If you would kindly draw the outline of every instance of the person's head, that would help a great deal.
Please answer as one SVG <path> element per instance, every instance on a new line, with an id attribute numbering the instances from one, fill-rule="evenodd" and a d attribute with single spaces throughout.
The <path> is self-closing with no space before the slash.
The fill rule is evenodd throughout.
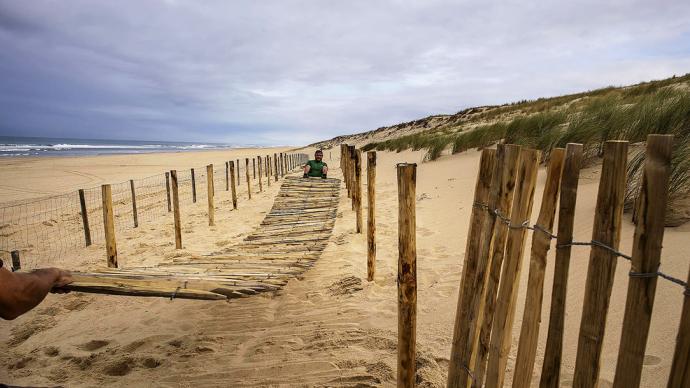
<path id="1" fill-rule="evenodd" d="M 320 161 L 322 160 L 323 156 L 323 152 L 321 150 L 317 150 L 315 153 L 315 160 Z"/>

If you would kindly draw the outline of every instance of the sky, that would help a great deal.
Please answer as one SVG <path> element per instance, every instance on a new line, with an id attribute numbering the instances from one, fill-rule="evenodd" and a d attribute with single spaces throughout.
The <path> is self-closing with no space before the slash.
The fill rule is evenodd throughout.
<path id="1" fill-rule="evenodd" d="M 421 118 L 433 114 L 451 114 L 465 108 L 576 92 L 613 85 L 622 85 L 690 73 L 690 1 L 427 1 L 369 0 L 276 1 L 78 0 L 0 1 L 0 135 L 207 142 L 268 145 L 298 145 Z"/>

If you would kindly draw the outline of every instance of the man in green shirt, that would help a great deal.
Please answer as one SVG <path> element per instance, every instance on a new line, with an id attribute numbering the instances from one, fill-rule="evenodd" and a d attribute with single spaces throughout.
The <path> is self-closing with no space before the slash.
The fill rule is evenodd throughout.
<path id="1" fill-rule="evenodd" d="M 320 149 L 315 152 L 315 160 L 309 160 L 304 166 L 304 178 L 313 177 L 320 177 L 324 179 L 327 178 L 327 174 L 328 168 L 326 163 L 322 161 L 323 157 L 323 153 Z"/>

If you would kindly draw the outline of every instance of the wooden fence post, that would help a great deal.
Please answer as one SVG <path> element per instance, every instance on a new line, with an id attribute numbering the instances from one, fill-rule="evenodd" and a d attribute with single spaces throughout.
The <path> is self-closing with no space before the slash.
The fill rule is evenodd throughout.
<path id="1" fill-rule="evenodd" d="M 368 203 L 367 226 L 367 245 L 368 249 L 367 264 L 367 277 L 368 281 L 373 281 L 375 276 L 376 254 L 376 233 L 375 210 L 375 194 L 376 172 L 376 151 L 369 151 L 367 154 L 367 197 Z"/>
<path id="2" fill-rule="evenodd" d="M 491 248 L 489 252 L 489 268 L 486 277 L 482 299 L 480 303 L 478 328 L 475 334 L 474 363 L 470 366 L 474 373 L 473 386 L 481 386 L 485 376 L 487 358 L 490 344 L 490 339 L 496 306 L 496 301 L 502 266 L 504 259 L 507 239 L 509 234 L 509 228 L 506 222 L 497 222 L 492 232 L 493 238 Z M 496 206 L 492 209 L 508 219 L 512 213 L 515 182 L 518 163 L 509 165 L 504 168 L 504 188 Z"/>
<path id="3" fill-rule="evenodd" d="M 416 313 L 417 291 L 416 258 L 416 214 L 415 210 L 416 200 L 415 196 L 416 188 L 416 164 L 398 164 L 397 169 L 399 213 L 398 220 L 398 242 L 399 250 L 398 273 L 398 353 L 397 376 L 398 387 L 414 387 L 416 379 L 416 356 L 415 352 L 416 340 Z"/>
<path id="4" fill-rule="evenodd" d="M 136 201 L 136 196 L 135 192 L 134 181 L 130 179 L 131 197 L 132 201 L 133 217 L 133 222 L 134 228 L 138 228 L 138 217 Z"/>
<path id="5" fill-rule="evenodd" d="M 538 228 L 532 235 L 531 253 L 524 311 L 523 316 L 513 380 L 513 387 L 529 387 L 534 367 L 542 310 L 544 281 L 547 255 L 551 245 L 551 237 L 555 216 L 565 152 L 563 148 L 556 148 L 551 153 L 539 214 L 536 224 Z"/>
<path id="6" fill-rule="evenodd" d="M 89 246 L 92 244 L 91 237 L 88 215 L 85 198 L 85 193 L 83 189 L 79 189 L 78 193 L 79 197 L 84 232 L 85 238 L 85 246 Z"/>
<path id="7" fill-rule="evenodd" d="M 231 179 L 231 191 L 232 197 L 233 209 L 237 210 L 237 196 L 236 191 L 235 170 L 235 166 L 233 161 L 230 161 L 229 164 Z"/>
<path id="8" fill-rule="evenodd" d="M 102 202 L 103 216 L 106 250 L 107 266 L 111 268 L 118 268 L 114 219 L 112 204 L 112 194 L 111 185 L 105 184 L 100 187 L 102 187 Z"/>
<path id="9" fill-rule="evenodd" d="M 562 174 L 559 205 L 556 251 L 548 333 L 540 382 L 540 388 L 558 388 L 560 380 L 560 370 L 562 354 L 566 296 L 571 250 L 571 244 L 573 235 L 574 217 L 580 168 L 582 161 L 583 148 L 582 144 L 570 143 L 566 147 L 566 155 Z"/>
<path id="10" fill-rule="evenodd" d="M 207 190 L 208 206 L 208 210 L 209 226 L 214 226 L 215 222 L 215 217 L 214 194 L 214 175 L 213 164 L 211 164 L 206 166 L 207 172 Z"/>
<path id="11" fill-rule="evenodd" d="M 193 203 L 196 203 L 197 197 L 196 187 L 195 176 L 195 172 L 194 168 L 191 168 L 191 177 L 192 191 L 192 195 Z"/>
<path id="12" fill-rule="evenodd" d="M 239 187 L 241 184 L 240 167 L 240 159 L 238 159 L 236 160 L 237 174 L 237 181 Z"/>
<path id="13" fill-rule="evenodd" d="M 259 180 L 258 178 L 259 188 L 259 192 L 262 192 L 263 190 L 262 177 L 262 163 L 261 156 L 257 156 L 258 172 Z"/>
<path id="14" fill-rule="evenodd" d="M 265 166 L 266 172 L 267 186 L 270 187 L 271 183 L 271 162 L 270 155 L 266 155 L 265 158 Z"/>
<path id="15" fill-rule="evenodd" d="M 578 387 L 595 387 L 599 375 L 601 351 L 603 342 L 606 320 L 617 260 L 617 256 L 607 249 L 594 245 L 591 250 L 585 289 L 584 303 L 579 334 L 573 386 Z M 593 229 L 592 239 L 616 250 L 619 246 L 623 204 L 626 182 L 626 166 L 628 145 L 628 141 L 606 141 L 604 150 L 603 161 Z"/>
<path id="16" fill-rule="evenodd" d="M 690 293 L 686 287 L 684 294 L 684 298 L 678 332 L 676 338 L 676 342 L 669 380 L 667 388 L 686 387 L 690 387 Z M 687 283 L 690 284 L 690 270 L 687 279 Z"/>
<path id="17" fill-rule="evenodd" d="M 176 170 L 171 170 L 170 172 L 172 188 L 173 206 L 175 241 L 176 249 L 182 249 L 181 221 L 180 216 L 179 198 L 178 185 L 178 180 Z"/>
<path id="18" fill-rule="evenodd" d="M 493 174 L 495 169 L 496 159 L 496 150 L 484 148 L 482 151 L 474 195 L 474 202 L 471 213 L 468 234 L 466 242 L 465 257 L 461 281 L 461 285 L 468 284 L 470 278 L 474 277 L 476 269 L 479 251 L 479 240 L 487 209 L 483 205 L 487 204 Z M 454 337 L 457 336 L 461 326 L 465 320 L 465 317 L 461 315 L 463 306 L 463 297 L 460 293 L 457 304 L 454 331 Z M 454 342 L 452 346 L 452 352 L 451 359 L 459 359 L 460 344 Z M 456 375 L 457 368 L 451 368 Z M 449 373 L 449 382 L 454 381 L 455 376 L 452 381 Z M 462 293 L 464 287 L 460 286 L 460 292 Z"/>
<path id="19" fill-rule="evenodd" d="M 283 153 L 280 153 L 279 156 L 279 160 L 280 176 L 283 177 L 284 175 L 284 164 Z"/>
<path id="20" fill-rule="evenodd" d="M 483 301 L 483 294 L 490 264 L 490 251 L 493 233 L 496 222 L 496 215 L 492 210 L 496 209 L 501 198 L 507 195 L 510 188 L 508 184 L 516 166 L 520 155 L 520 146 L 498 144 L 490 186 L 486 207 L 488 211 L 484 211 L 478 238 L 475 239 L 477 246 L 476 260 L 471 260 L 473 252 L 468 250 L 466 263 L 469 267 L 461 285 L 456 316 L 452 346 L 451 359 L 449 367 L 448 386 L 455 388 L 466 388 L 473 373 L 470 368 L 475 359 L 476 340 L 481 324 L 481 309 Z"/>
<path id="21" fill-rule="evenodd" d="M 361 150 L 357 149 L 355 155 L 355 167 L 354 165 L 355 173 L 355 198 L 354 205 L 355 203 L 356 221 L 356 233 L 362 233 L 363 225 L 362 202 L 362 195 L 361 172 L 362 168 L 361 167 L 362 163 L 361 162 L 362 157 Z"/>
<path id="22" fill-rule="evenodd" d="M 229 191 L 229 164 L 226 160 L 225 165 L 225 175 L 226 191 Z"/>
<path id="23" fill-rule="evenodd" d="M 668 187 L 671 165 L 671 156 L 673 149 L 673 135 L 648 135 L 646 147 L 646 156 L 638 201 L 637 222 L 635 230 L 627 297 L 613 388 L 639 387 L 655 296 L 657 277 L 636 277 L 635 274 L 654 273 L 658 271 L 663 241 Z"/>
<path id="24" fill-rule="evenodd" d="M 277 153 L 274 153 L 273 157 L 274 161 L 274 165 L 275 181 L 277 182 L 279 178 L 278 160 Z"/>
<path id="25" fill-rule="evenodd" d="M 166 185 L 167 201 L 168 212 L 170 212 L 172 211 L 171 200 L 170 185 L 170 181 L 169 172 L 165 172 Z"/>
<path id="26" fill-rule="evenodd" d="M 519 284 L 519 278 L 527 229 L 519 227 L 524 222 L 529 222 L 533 205 L 533 200 L 540 157 L 540 151 L 524 148 L 521 152 L 519 167 L 519 176 L 515 191 L 516 198 L 513 202 L 513 208 L 510 219 L 511 226 L 506 244 L 506 251 L 500 281 L 498 296 L 496 302 L 496 311 L 492 329 L 486 379 L 486 387 L 503 387 L 506 364 L 511 345 L 512 327 Z"/>
<path id="27" fill-rule="evenodd" d="M 253 171 L 252 175 L 252 179 L 256 179 L 256 162 L 255 158 L 252 158 L 252 171 Z"/>
<path id="28" fill-rule="evenodd" d="M 14 250 L 11 253 L 12 267 L 10 271 L 15 272 L 21 269 L 20 251 Z"/>
<path id="29" fill-rule="evenodd" d="M 250 174 L 249 171 L 249 158 L 245 158 L 246 174 L 246 178 L 248 194 L 248 199 L 252 199 L 251 192 Z"/>

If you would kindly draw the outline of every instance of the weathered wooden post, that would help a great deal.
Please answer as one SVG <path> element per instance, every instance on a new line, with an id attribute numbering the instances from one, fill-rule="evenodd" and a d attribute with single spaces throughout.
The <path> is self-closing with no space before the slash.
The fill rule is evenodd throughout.
<path id="1" fill-rule="evenodd" d="M 89 246 L 92 244 L 91 237 L 88 215 L 85 198 L 85 193 L 83 189 L 79 189 L 78 192 L 80 204 L 83 226 L 85 238 L 85 246 Z"/>
<path id="2" fill-rule="evenodd" d="M 599 376 L 601 349 L 602 349 L 606 320 L 617 260 L 617 256 L 610 250 L 594 245 L 591 250 L 585 289 L 584 303 L 579 334 L 573 386 L 578 387 L 595 387 Z M 622 215 L 626 181 L 628 141 L 607 141 L 605 145 L 602 168 L 593 229 L 592 239 L 616 250 L 619 248 Z"/>
<path id="3" fill-rule="evenodd" d="M 240 167 L 240 159 L 237 159 L 236 162 L 237 174 L 237 178 L 238 186 L 241 185 Z"/>
<path id="4" fill-rule="evenodd" d="M 105 184 L 101 186 L 102 188 L 102 202 L 103 216 L 106 250 L 107 266 L 111 268 L 118 268 L 114 219 L 112 204 L 112 192 L 110 184 Z"/>
<path id="5" fill-rule="evenodd" d="M 259 192 L 262 192 L 263 190 L 262 177 L 262 163 L 261 156 L 257 156 L 258 172 L 259 180 L 258 178 L 259 188 Z"/>
<path id="6" fill-rule="evenodd" d="M 540 157 L 540 152 L 532 149 L 522 149 L 519 166 L 519 176 L 515 190 L 515 197 L 510 218 L 510 228 L 506 244 L 505 255 L 500 281 L 495 313 L 491 334 L 490 347 L 486 377 L 486 387 L 503 387 L 506 366 L 512 341 L 512 327 L 519 284 L 519 279 L 527 230 L 521 226 L 524 221 L 530 220 L 533 204 L 533 200 Z"/>
<path id="7" fill-rule="evenodd" d="M 545 274 L 547 255 L 551 245 L 551 237 L 555 216 L 565 152 L 563 148 L 556 148 L 551 152 L 547 174 L 540 210 L 536 224 L 537 228 L 532 235 L 531 253 L 528 280 L 526 289 L 527 297 L 526 297 L 513 380 L 513 387 L 529 387 L 531 380 L 535 361 L 542 309 L 544 280 Z"/>
<path id="8" fill-rule="evenodd" d="M 252 179 L 256 179 L 256 161 L 253 157 L 252 159 L 252 169 L 253 173 L 252 174 Z"/>
<path id="9" fill-rule="evenodd" d="M 225 175 L 226 191 L 229 191 L 229 164 L 226 160 L 225 165 Z"/>
<path id="10" fill-rule="evenodd" d="M 172 187 L 173 206 L 175 241 L 176 249 L 182 249 L 181 221 L 180 216 L 179 198 L 178 185 L 178 180 L 176 170 L 171 170 L 170 172 Z"/>
<path id="11" fill-rule="evenodd" d="M 673 149 L 673 135 L 648 135 L 646 147 L 646 155 L 637 210 L 638 217 L 635 230 L 627 297 L 613 388 L 639 387 L 656 289 L 657 277 L 634 276 L 638 274 L 655 273 L 659 268 L 664 231 L 668 185 L 671 168 L 671 157 Z"/>
<path id="12" fill-rule="evenodd" d="M 369 151 L 367 154 L 367 197 L 368 203 L 367 226 L 367 245 L 368 249 L 367 264 L 367 277 L 368 281 L 373 281 L 375 276 L 376 246 L 376 233 L 375 210 L 375 194 L 376 172 L 376 151 Z"/>
<path id="13" fill-rule="evenodd" d="M 574 217 L 578 185 L 583 149 L 582 144 L 569 143 L 566 147 L 566 155 L 562 175 L 560 193 L 558 222 L 556 246 L 556 251 L 548 333 L 540 382 L 540 388 L 555 388 L 559 387 L 564 328 L 565 307 L 571 250 L 574 222 Z"/>
<path id="14" fill-rule="evenodd" d="M 265 166 L 266 172 L 267 186 L 270 187 L 271 183 L 271 172 L 270 174 L 271 166 L 270 155 L 266 155 L 265 158 Z"/>
<path id="15" fill-rule="evenodd" d="M 192 195 L 193 203 L 196 203 L 197 198 L 196 187 L 195 176 L 195 172 L 194 168 L 191 168 L 191 177 L 192 191 Z"/>
<path id="16" fill-rule="evenodd" d="M 684 299 L 681 314 L 681 318 L 678 331 L 676 338 L 676 342 L 669 380 L 667 388 L 686 387 L 690 387 L 690 291 L 684 290 Z M 690 271 L 686 282 L 690 285 Z"/>
<path id="17" fill-rule="evenodd" d="M 232 197 L 233 209 L 237 210 L 237 196 L 236 191 L 235 170 L 235 166 L 233 161 L 230 161 L 229 164 L 231 179 L 231 191 Z"/>
<path id="18" fill-rule="evenodd" d="M 278 161 L 277 153 L 274 153 L 273 160 L 274 158 L 274 165 L 275 181 L 277 182 L 279 178 L 279 174 Z"/>
<path id="19" fill-rule="evenodd" d="M 355 192 L 354 201 L 356 216 L 356 233 L 362 233 L 363 225 L 362 202 L 362 195 L 361 172 L 361 160 L 362 158 L 360 149 L 357 149 L 355 153 L 354 167 L 355 173 L 354 172 L 355 188 Z"/>
<path id="20" fill-rule="evenodd" d="M 249 164 L 249 158 L 245 158 L 245 162 L 246 178 L 248 194 L 248 199 L 251 199 L 251 185 L 250 181 Z"/>
<path id="21" fill-rule="evenodd" d="M 134 181 L 130 179 L 131 196 L 132 200 L 133 218 L 133 222 L 134 228 L 138 228 L 138 217 L 136 201 L 135 189 L 134 185 Z"/>
<path id="22" fill-rule="evenodd" d="M 397 164 L 397 171 L 399 212 L 398 221 L 398 242 L 399 250 L 398 273 L 398 353 L 397 376 L 398 387 L 414 387 L 416 379 L 416 356 L 415 352 L 416 340 L 416 312 L 417 292 L 416 259 L 416 213 L 415 209 L 416 173 L 416 164 Z"/>
<path id="23" fill-rule="evenodd" d="M 283 157 L 283 153 L 280 153 L 279 156 L 279 160 L 280 176 L 283 177 L 284 175 L 284 168 L 283 166 L 284 162 Z"/>
<path id="24" fill-rule="evenodd" d="M 461 282 L 460 293 L 456 309 L 456 313 L 454 329 L 454 338 L 456 338 L 460 329 L 461 325 L 465 322 L 466 318 L 462 313 L 464 306 L 462 302 L 464 299 L 462 293 L 464 289 L 464 285 L 468 284 L 475 275 L 480 245 L 480 240 L 482 229 L 487 211 L 484 206 L 488 200 L 492 178 L 495 169 L 496 159 L 496 151 L 484 148 L 482 151 L 474 195 L 474 204 L 471 211 L 468 234 L 466 243 L 465 258 Z M 460 344 L 454 341 L 452 345 L 452 349 L 451 360 L 459 360 L 461 349 Z M 451 364 L 451 370 L 453 374 L 449 374 L 449 384 L 455 381 L 458 369 L 456 364 Z M 468 366 L 459 366 L 464 370 Z"/>
<path id="25" fill-rule="evenodd" d="M 167 202 L 168 212 L 171 212 L 172 210 L 171 202 L 170 183 L 169 172 L 166 172 L 165 175 L 166 182 L 166 186 Z"/>
<path id="26" fill-rule="evenodd" d="M 209 226 L 214 226 L 215 222 L 215 217 L 214 194 L 214 175 L 213 164 L 211 164 L 206 166 L 207 174 L 207 190 L 208 206 L 208 210 Z"/>
<path id="27" fill-rule="evenodd" d="M 20 251 L 16 250 L 11 251 L 12 269 L 11 267 L 12 272 L 15 272 L 21 269 Z"/>
<path id="28" fill-rule="evenodd" d="M 520 154 L 520 146 L 498 144 L 493 171 L 489 176 L 491 180 L 489 192 L 485 203 L 481 202 L 477 205 L 484 209 L 482 219 L 478 224 L 477 238 L 468 238 L 468 247 L 465 267 L 459 295 L 452 345 L 451 360 L 449 365 L 448 386 L 455 388 L 466 388 L 473 375 L 471 368 L 476 357 L 476 347 L 482 322 L 481 309 L 484 294 L 478 290 L 484 290 L 491 263 L 490 257 L 494 228 L 497 222 L 495 211 L 513 189 L 510 182 L 514 182 L 514 173 Z M 491 158 L 482 153 L 482 166 L 488 163 Z M 482 170 L 479 177 L 486 179 L 487 177 Z M 472 244 L 478 244 L 474 252 Z"/>

